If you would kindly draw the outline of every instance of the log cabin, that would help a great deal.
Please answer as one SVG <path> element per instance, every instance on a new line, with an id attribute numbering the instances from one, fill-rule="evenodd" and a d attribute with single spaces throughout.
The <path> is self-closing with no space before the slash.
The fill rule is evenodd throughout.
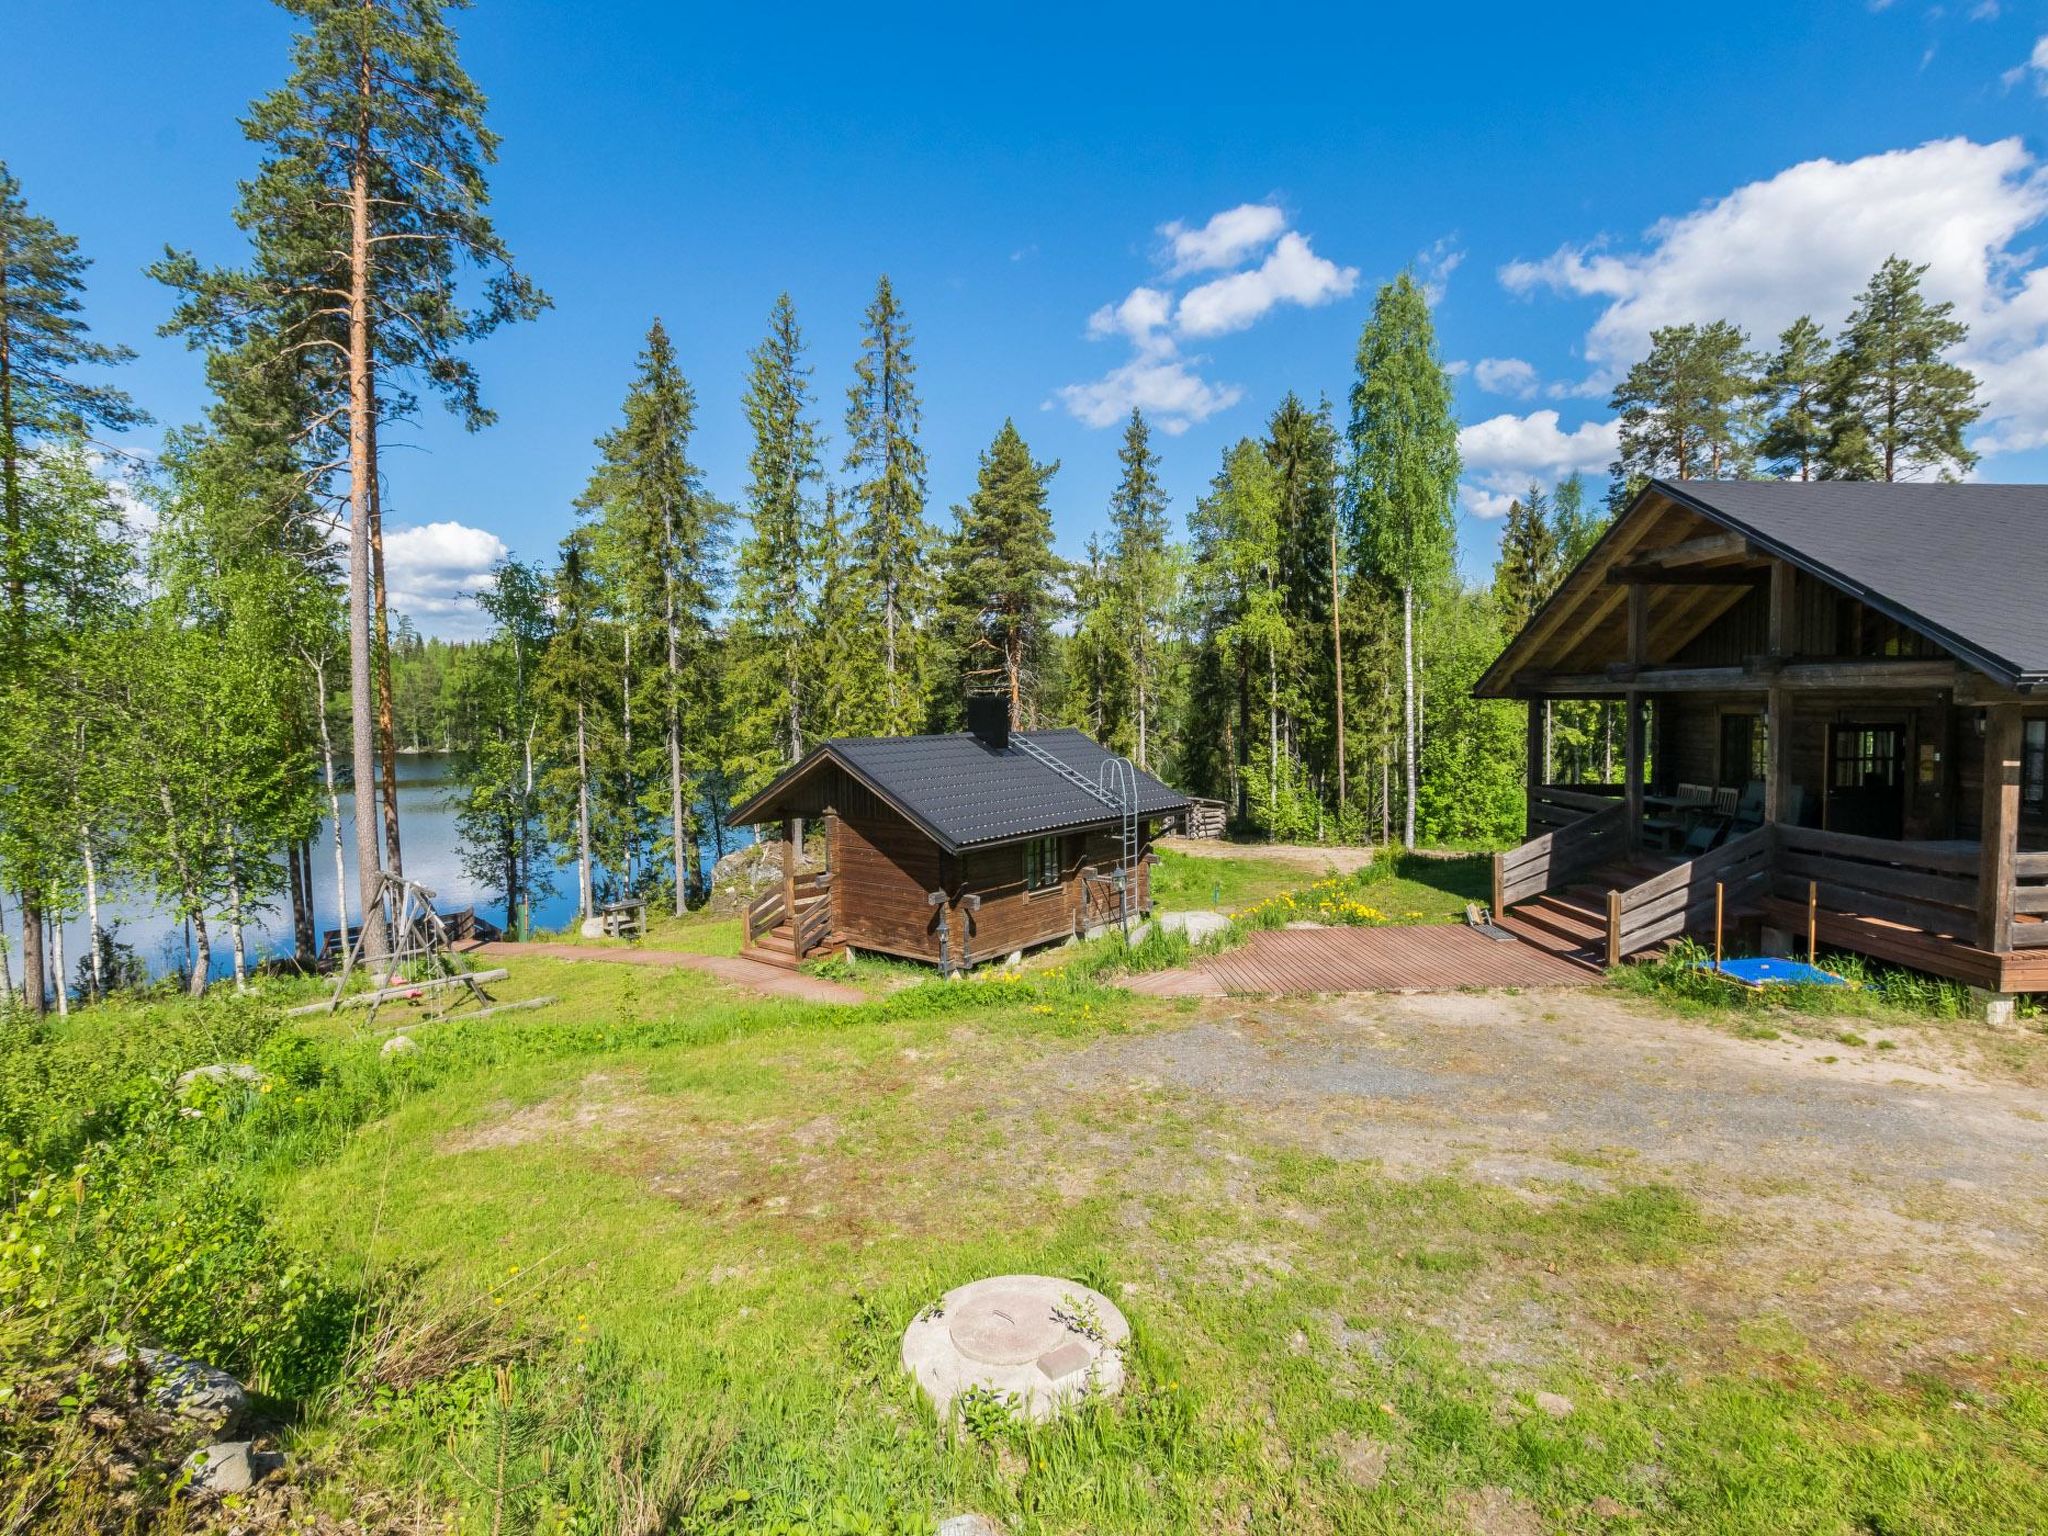
<path id="1" fill-rule="evenodd" d="M 822 953 L 851 949 L 923 961 L 950 975 L 1048 943 L 1134 921 L 1150 910 L 1152 845 L 1158 826 L 1187 812 L 1188 800 L 1075 730 L 1011 731 L 1007 697 L 969 698 L 967 731 L 940 735 L 836 739 L 824 742 L 733 812 L 734 823 L 778 828 L 784 880 L 749 907 L 742 930 L 747 954 L 789 967 Z M 806 822 L 824 826 L 822 869 L 800 870 Z"/>
<path id="2" fill-rule="evenodd" d="M 1827 945 L 1966 983 L 1981 994 L 1988 1016 L 2009 1018 L 2013 993 L 2048 991 L 2048 485 L 1651 481 L 1480 678 L 1477 696 L 1527 704 L 1527 842 L 1495 859 L 1494 912 L 1521 938 L 1607 966 L 1710 928 L 1718 899 L 1727 921 L 1750 921 L 1767 947 Z M 1621 739 L 1620 783 L 1553 782 L 1550 726 L 1577 701 L 1600 701 Z"/>

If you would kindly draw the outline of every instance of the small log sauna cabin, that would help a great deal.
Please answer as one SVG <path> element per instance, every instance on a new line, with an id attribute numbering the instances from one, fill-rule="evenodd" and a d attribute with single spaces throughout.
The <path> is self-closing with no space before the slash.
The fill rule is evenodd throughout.
<path id="1" fill-rule="evenodd" d="M 1011 732 L 1006 697 L 971 697 L 968 731 L 942 735 L 837 739 L 826 742 L 732 813 L 734 823 L 777 828 L 783 854 L 784 883 L 757 899 L 746 915 L 742 942 L 753 957 L 790 967 L 819 952 L 848 948 L 928 962 L 947 974 L 1139 916 L 1151 908 L 1149 869 L 1155 829 L 1187 811 L 1187 799 L 1074 730 Z M 824 869 L 800 871 L 805 825 L 823 822 Z"/>
<path id="2" fill-rule="evenodd" d="M 1711 933 L 1718 893 L 1727 921 L 1752 920 L 1768 945 L 1832 946 L 1970 984 L 1994 1017 L 2011 1013 L 2011 993 L 2048 991 L 2048 487 L 1975 484 L 1653 481 L 1628 506 L 1476 685 L 1477 696 L 1527 702 L 1527 842 L 1496 859 L 1494 910 L 1520 936 L 1595 963 L 1613 964 L 1686 933 Z M 1565 730 L 1619 740 L 1613 753 L 1559 751 Z"/>

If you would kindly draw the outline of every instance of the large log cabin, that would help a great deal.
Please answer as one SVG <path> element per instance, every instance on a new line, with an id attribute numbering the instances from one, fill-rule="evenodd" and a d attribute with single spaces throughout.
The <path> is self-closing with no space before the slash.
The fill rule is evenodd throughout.
<path id="1" fill-rule="evenodd" d="M 1527 702 L 1528 842 L 1496 859 L 1494 909 L 1521 936 L 1582 959 L 1611 965 L 1684 933 L 1710 930 L 1718 892 L 1728 921 L 1752 920 L 1768 945 L 1820 943 L 1965 982 L 1983 993 L 1991 1014 L 2010 1013 L 2010 994 L 2048 989 L 2048 485 L 1657 481 L 1641 491 L 1480 680 L 1478 696 Z M 1563 701 L 1601 700 L 1620 715 L 1620 784 L 1546 783 L 1547 727 Z"/>
<path id="2" fill-rule="evenodd" d="M 1188 800 L 1074 730 L 1011 732 L 1006 698 L 969 698 L 969 730 L 954 734 L 828 740 L 733 812 L 734 823 L 778 828 L 783 884 L 764 893 L 746 913 L 743 942 L 754 957 L 786 967 L 842 947 L 928 962 L 947 974 L 1136 917 L 1151 908 L 1150 851 L 1158 825 L 1187 811 Z M 824 825 L 824 868 L 799 869 L 806 822 Z"/>

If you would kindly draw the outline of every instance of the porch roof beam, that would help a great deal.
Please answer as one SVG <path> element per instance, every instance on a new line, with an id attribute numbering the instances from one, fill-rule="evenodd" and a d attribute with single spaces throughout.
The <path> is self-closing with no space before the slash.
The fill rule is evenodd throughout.
<path id="1" fill-rule="evenodd" d="M 1797 663 L 1777 667 L 1744 665 L 1687 667 L 1618 668 L 1612 673 L 1567 674 L 1525 673 L 1515 677 L 1516 693 L 1564 698 L 1619 696 L 1632 691 L 1661 692 L 1764 691 L 1774 686 L 1798 691 L 1881 688 L 1916 691 L 1955 687 L 1964 674 L 1954 663 L 1938 661 Z"/>

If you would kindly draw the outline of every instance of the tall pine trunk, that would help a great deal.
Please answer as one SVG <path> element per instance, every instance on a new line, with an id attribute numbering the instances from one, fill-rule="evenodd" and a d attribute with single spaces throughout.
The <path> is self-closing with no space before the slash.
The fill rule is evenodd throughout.
<path id="1" fill-rule="evenodd" d="M 380 807 L 387 867 L 394 877 L 403 873 L 397 800 L 394 701 L 386 579 L 381 522 L 381 495 L 376 484 L 376 444 L 371 442 L 371 509 L 370 536 L 375 627 L 374 646 L 377 671 L 377 741 L 380 779 L 378 801 Z"/>
<path id="2" fill-rule="evenodd" d="M 665 509 L 664 522 L 671 557 L 665 561 L 664 584 L 664 603 L 666 691 L 665 704 L 669 780 L 674 914 L 679 917 L 686 916 L 688 889 L 685 867 L 686 814 L 680 712 L 680 640 L 673 552 L 675 541 L 675 509 L 671 506 Z"/>
<path id="3" fill-rule="evenodd" d="M 1404 768 L 1403 847 L 1410 850 L 1415 848 L 1415 805 L 1417 790 L 1417 755 L 1419 747 L 1419 734 L 1416 710 L 1416 687 L 1413 620 L 1413 584 L 1403 588 L 1404 744 Z"/>
<path id="4" fill-rule="evenodd" d="M 585 704 L 579 699 L 577 707 L 576 745 L 577 755 L 577 812 L 578 868 L 580 916 L 587 921 L 594 913 L 594 887 L 591 846 L 591 828 L 589 804 L 589 779 Z"/>
<path id="5" fill-rule="evenodd" d="M 1339 837 L 1343 836 L 1342 823 L 1348 792 L 1344 707 L 1345 703 L 1341 617 L 1341 593 L 1337 533 L 1333 521 L 1330 540 L 1330 565 L 1332 616 L 1332 650 L 1334 669 L 1334 699 Z"/>
<path id="6" fill-rule="evenodd" d="M 4 902 L 0 902 L 0 1014 L 4 1014 L 15 1005 L 15 995 L 6 932 Z"/>
<path id="7" fill-rule="evenodd" d="M 383 892 L 377 819 L 378 773 L 370 587 L 374 512 L 375 412 L 371 322 L 370 102 L 373 63 L 366 53 L 361 62 L 358 86 L 361 102 L 349 188 L 350 236 L 348 350 L 350 504 L 349 647 L 354 823 L 363 954 L 366 959 L 382 959 L 388 948 L 381 908 Z"/>

